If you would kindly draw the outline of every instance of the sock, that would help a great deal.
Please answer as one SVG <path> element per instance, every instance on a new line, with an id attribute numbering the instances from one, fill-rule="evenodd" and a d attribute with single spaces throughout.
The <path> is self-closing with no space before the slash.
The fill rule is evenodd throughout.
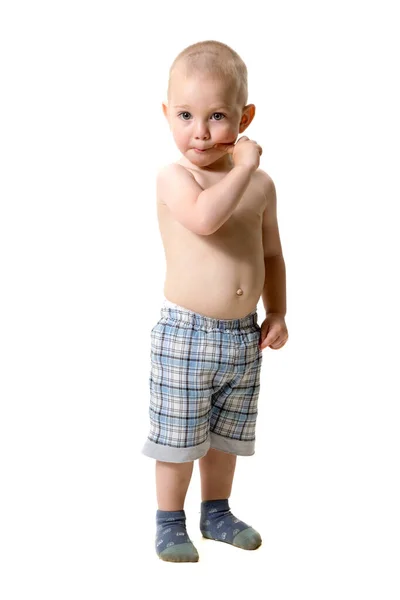
<path id="1" fill-rule="evenodd" d="M 184 510 L 176 511 L 165 511 L 157 510 L 156 517 L 157 528 L 156 539 L 156 551 L 158 555 L 162 560 L 176 562 L 197 562 L 199 558 L 198 552 L 190 540 L 186 530 L 186 518 Z"/>
<path id="2" fill-rule="evenodd" d="M 244 549 L 252 550 L 258 548 L 262 542 L 260 534 L 250 526 L 235 517 L 231 512 L 229 506 L 228 499 L 219 499 L 215 500 L 203 501 L 201 505 L 201 514 L 200 527 L 203 537 L 231 544 Z"/>

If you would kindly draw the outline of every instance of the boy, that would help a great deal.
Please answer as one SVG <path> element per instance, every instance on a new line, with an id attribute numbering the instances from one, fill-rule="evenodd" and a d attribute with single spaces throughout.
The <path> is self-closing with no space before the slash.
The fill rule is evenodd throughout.
<path id="1" fill-rule="evenodd" d="M 237 455 L 254 455 L 255 431 L 263 347 L 280 348 L 287 342 L 285 270 L 277 222 L 275 187 L 270 177 L 258 167 L 262 148 L 244 135 L 235 143 L 254 118 L 255 106 L 247 103 L 247 70 L 239 55 L 223 43 L 208 41 L 189 46 L 178 55 L 171 67 L 168 88 L 168 104 L 163 104 L 163 111 L 182 156 L 180 160 L 161 169 L 157 178 L 157 204 L 159 225 L 166 255 L 167 269 L 161 318 L 151 331 L 150 419 L 151 429 L 142 452 L 156 460 L 157 515 L 156 552 L 162 560 L 177 562 L 197 562 L 199 556 L 186 531 L 184 503 L 195 460 L 199 460 L 202 498 L 200 527 L 203 537 L 225 542 L 244 549 L 255 549 L 261 545 L 260 533 L 230 513 L 229 502 Z M 261 294 L 267 315 L 260 328 L 257 322 L 257 303 Z"/>

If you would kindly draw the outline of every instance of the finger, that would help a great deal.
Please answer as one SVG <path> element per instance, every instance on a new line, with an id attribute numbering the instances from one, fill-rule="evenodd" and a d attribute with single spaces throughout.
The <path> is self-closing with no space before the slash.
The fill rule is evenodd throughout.
<path id="1" fill-rule="evenodd" d="M 278 340 L 273 343 L 275 344 L 271 345 L 271 348 L 275 349 L 279 349 L 284 346 L 287 340 L 287 338 L 278 338 Z"/>
<path id="2" fill-rule="evenodd" d="M 219 143 L 214 145 L 214 149 L 220 150 L 224 151 L 228 153 L 232 153 L 234 148 L 234 145 L 231 143 Z"/>
<path id="3" fill-rule="evenodd" d="M 276 349 L 281 346 L 282 340 L 279 336 L 274 340 L 274 342 L 270 344 L 270 347 L 274 349 Z"/>
<path id="4" fill-rule="evenodd" d="M 268 334 L 264 341 L 263 341 L 261 345 L 261 349 L 262 349 L 274 343 L 276 343 L 275 342 L 277 338 L 276 334 L 271 333 L 273 334 Z"/>

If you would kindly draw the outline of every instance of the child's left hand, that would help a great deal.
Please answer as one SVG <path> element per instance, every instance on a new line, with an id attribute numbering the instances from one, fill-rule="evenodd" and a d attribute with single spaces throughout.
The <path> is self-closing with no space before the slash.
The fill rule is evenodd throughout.
<path id="1" fill-rule="evenodd" d="M 278 313 L 269 313 L 261 325 L 261 333 L 259 346 L 261 350 L 269 346 L 273 349 L 279 349 L 283 347 L 288 338 L 288 333 L 284 316 Z"/>

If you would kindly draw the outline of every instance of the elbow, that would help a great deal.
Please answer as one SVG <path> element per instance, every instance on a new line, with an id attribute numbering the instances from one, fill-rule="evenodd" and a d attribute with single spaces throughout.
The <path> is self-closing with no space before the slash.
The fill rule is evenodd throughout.
<path id="1" fill-rule="evenodd" d="M 203 219 L 199 219 L 196 226 L 196 231 L 199 235 L 206 236 L 210 235 L 215 232 L 217 228 L 213 228 L 209 222 L 207 220 Z"/>
<path id="2" fill-rule="evenodd" d="M 218 227 L 211 228 L 209 227 L 204 227 L 200 230 L 199 234 L 204 236 L 208 236 L 213 234 L 214 233 L 218 230 Z"/>
<path id="3" fill-rule="evenodd" d="M 206 236 L 210 235 L 215 232 L 208 227 L 204 226 L 200 227 L 199 227 L 197 232 L 199 235 Z"/>
<path id="4" fill-rule="evenodd" d="M 214 233 L 219 229 L 221 225 L 216 223 L 211 223 L 207 220 L 203 220 L 201 226 L 199 227 L 201 235 L 208 236 Z"/>

